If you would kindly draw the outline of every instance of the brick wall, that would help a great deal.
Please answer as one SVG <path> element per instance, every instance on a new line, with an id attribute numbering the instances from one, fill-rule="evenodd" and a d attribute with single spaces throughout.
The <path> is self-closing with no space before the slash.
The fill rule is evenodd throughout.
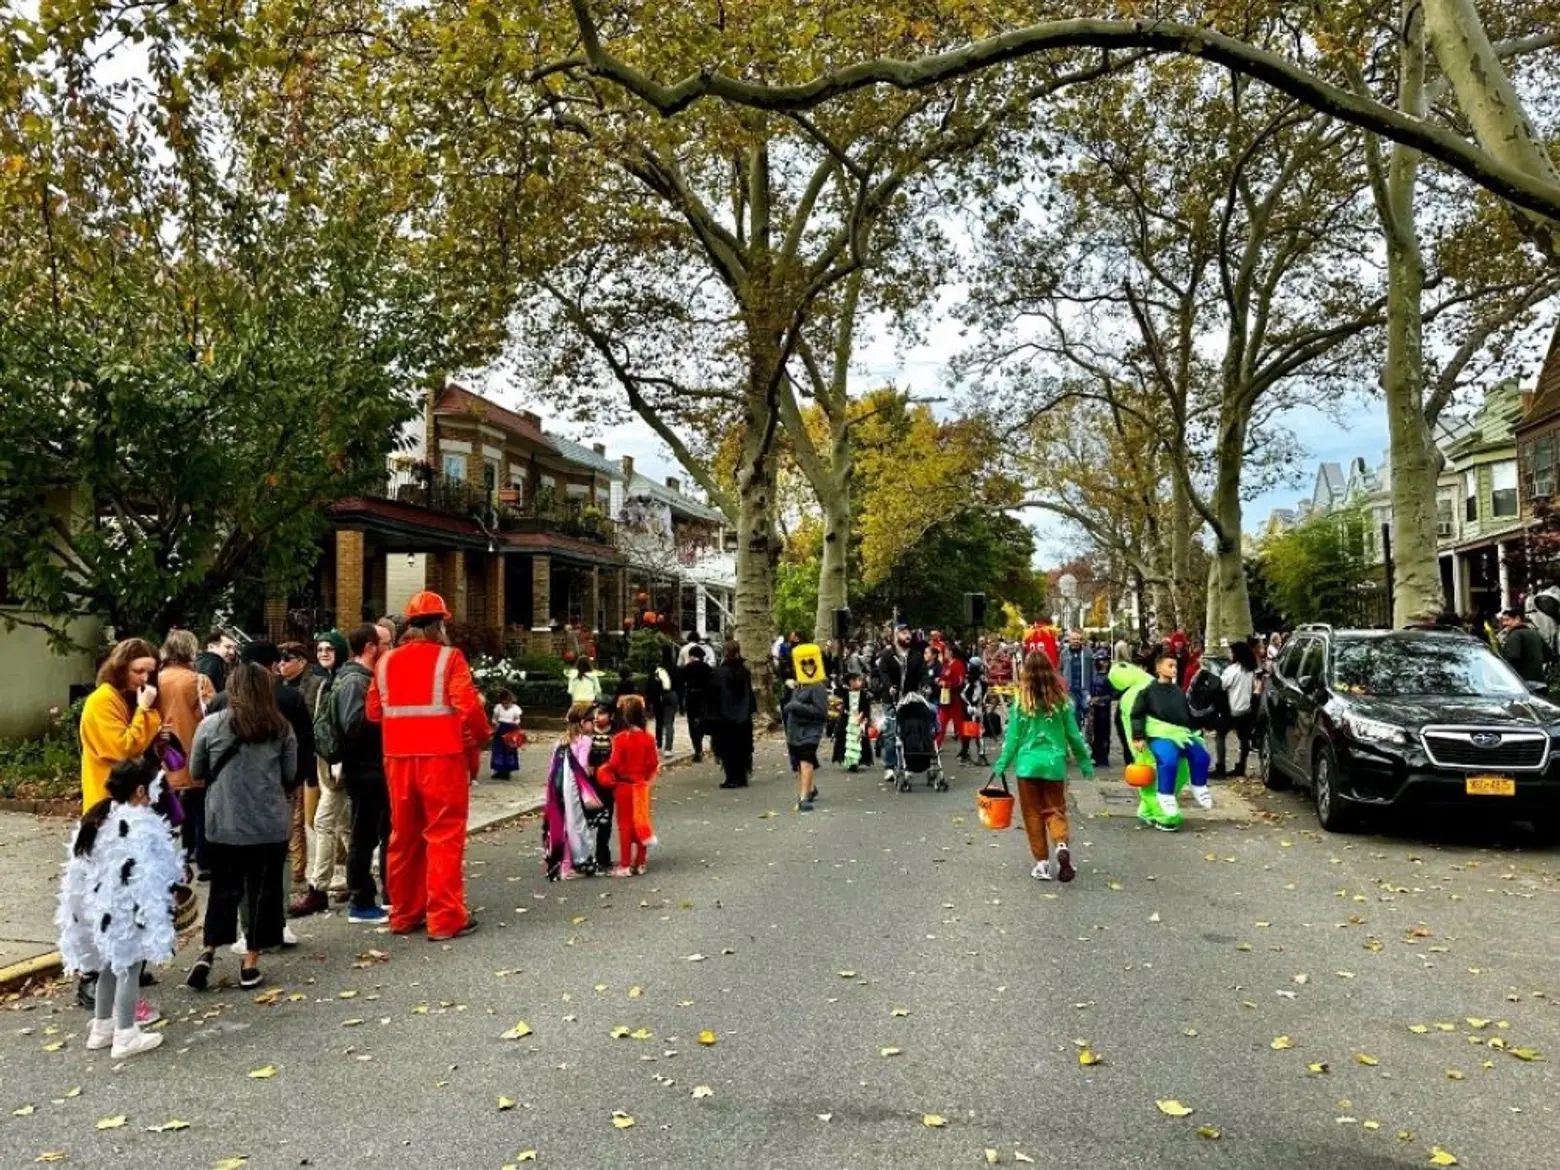
<path id="1" fill-rule="evenodd" d="M 362 530 L 341 529 L 336 532 L 336 566 L 335 599 L 336 623 L 339 628 L 351 628 L 364 620 L 364 534 Z"/>
<path id="2" fill-rule="evenodd" d="M 548 556 L 532 556 L 532 621 L 533 629 L 543 630 L 547 628 L 551 612 L 551 562 Z"/>

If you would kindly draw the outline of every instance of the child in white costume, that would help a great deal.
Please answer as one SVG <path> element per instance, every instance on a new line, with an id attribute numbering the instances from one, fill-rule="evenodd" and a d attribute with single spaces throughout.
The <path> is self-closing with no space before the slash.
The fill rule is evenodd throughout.
<path id="1" fill-rule="evenodd" d="M 150 1050 L 162 1044 L 162 1034 L 142 1032 L 134 1019 L 143 965 L 171 960 L 176 946 L 172 889 L 182 878 L 182 865 L 167 821 L 152 808 L 162 784 L 156 764 L 137 759 L 116 764 L 107 782 L 108 797 L 87 811 L 79 824 L 63 874 L 56 917 L 60 948 L 66 972 L 98 971 L 94 1016 L 86 1046 L 90 1051 L 112 1047 L 112 1058 L 118 1061 Z"/>

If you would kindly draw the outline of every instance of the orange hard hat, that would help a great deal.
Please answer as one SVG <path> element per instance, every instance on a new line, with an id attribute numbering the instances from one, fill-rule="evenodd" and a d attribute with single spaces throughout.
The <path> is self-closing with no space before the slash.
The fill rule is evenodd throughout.
<path id="1" fill-rule="evenodd" d="M 421 617 L 438 617 L 448 620 L 451 616 L 442 597 L 433 591 L 424 590 L 416 594 L 409 600 L 404 616 L 409 620 Z"/>

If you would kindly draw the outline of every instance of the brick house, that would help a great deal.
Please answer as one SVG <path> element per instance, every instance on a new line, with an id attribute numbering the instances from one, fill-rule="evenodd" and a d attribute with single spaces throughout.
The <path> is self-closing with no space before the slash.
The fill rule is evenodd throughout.
<path id="1" fill-rule="evenodd" d="M 1560 325 L 1558 323 L 1533 392 L 1526 398 L 1525 409 L 1515 428 L 1522 510 L 1529 521 L 1527 548 L 1532 590 L 1544 589 L 1560 580 L 1560 504 L 1556 481 L 1560 473 Z"/>

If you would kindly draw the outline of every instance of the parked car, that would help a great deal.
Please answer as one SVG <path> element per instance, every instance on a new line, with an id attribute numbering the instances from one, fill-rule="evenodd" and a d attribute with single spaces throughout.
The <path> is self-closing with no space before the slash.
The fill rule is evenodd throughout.
<path id="1" fill-rule="evenodd" d="M 1283 789 L 1295 781 L 1308 788 L 1323 829 L 1345 831 L 1368 809 L 1443 807 L 1460 815 L 1477 810 L 1532 822 L 1548 836 L 1560 826 L 1560 708 L 1536 694 L 1481 641 L 1455 632 L 1345 630 L 1310 625 L 1298 630 L 1278 658 L 1262 702 L 1258 732 L 1259 768 L 1268 789 Z"/>

